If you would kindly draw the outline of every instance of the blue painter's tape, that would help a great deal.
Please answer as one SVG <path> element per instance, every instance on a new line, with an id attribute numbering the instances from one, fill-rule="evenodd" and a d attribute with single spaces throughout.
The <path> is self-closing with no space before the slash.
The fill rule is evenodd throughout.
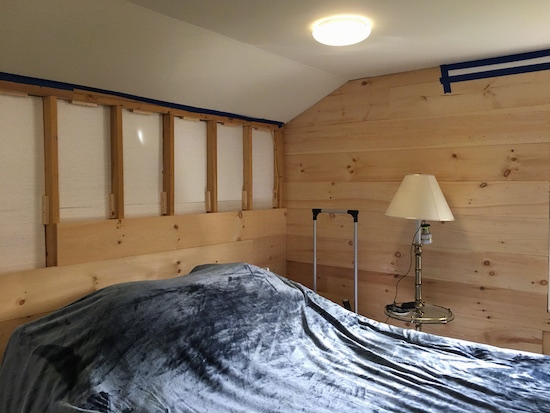
<path id="1" fill-rule="evenodd" d="M 481 71 L 458 75 L 449 75 L 449 71 L 502 64 L 525 61 L 550 56 L 550 49 L 516 54 L 504 56 L 443 65 L 440 66 L 441 72 L 441 76 L 440 81 L 443 86 L 444 93 L 451 93 L 451 83 L 480 79 L 524 73 L 546 70 L 550 69 L 550 62 L 546 63 L 529 64 L 506 68 Z"/>
<path id="2" fill-rule="evenodd" d="M 277 121 L 251 117 L 220 111 L 206 109 L 146 98 L 120 92 L 109 91 L 102 89 L 83 86 L 62 82 L 48 80 L 31 77 L 0 72 L 0 80 L 31 85 L 58 89 L 63 90 L 72 90 L 77 89 L 92 92 L 105 94 L 146 103 L 190 112 L 242 120 L 252 122 L 256 122 L 274 125 L 282 127 L 285 123 Z"/>

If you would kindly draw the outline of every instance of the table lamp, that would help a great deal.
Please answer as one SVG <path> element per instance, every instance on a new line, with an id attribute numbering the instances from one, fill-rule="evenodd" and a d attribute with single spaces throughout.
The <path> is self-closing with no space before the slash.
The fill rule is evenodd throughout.
<path id="1" fill-rule="evenodd" d="M 410 303 L 390 304 L 385 307 L 385 313 L 390 317 L 415 324 L 417 330 L 421 329 L 422 324 L 446 323 L 453 320 L 454 316 L 450 310 L 443 307 L 425 304 L 422 297 L 422 246 L 432 242 L 432 238 L 427 221 L 453 221 L 454 217 L 434 176 L 426 174 L 412 174 L 405 176 L 385 213 L 386 216 L 417 220 L 416 229 L 413 243 L 415 254 L 415 301 Z"/>

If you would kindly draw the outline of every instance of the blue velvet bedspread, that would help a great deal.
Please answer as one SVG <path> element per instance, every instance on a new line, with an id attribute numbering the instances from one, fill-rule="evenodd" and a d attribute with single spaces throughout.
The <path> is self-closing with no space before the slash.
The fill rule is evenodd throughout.
<path id="1" fill-rule="evenodd" d="M 550 412 L 550 357 L 505 350 L 394 327 L 358 316 L 321 297 L 304 287 L 260 268 L 246 264 L 200 266 L 189 275 L 168 280 L 127 283 L 105 288 L 43 318 L 18 328 L 10 340 L 0 372 L 0 413 L 28 413 L 103 412 L 107 413 L 200 412 L 332 412 Z"/>

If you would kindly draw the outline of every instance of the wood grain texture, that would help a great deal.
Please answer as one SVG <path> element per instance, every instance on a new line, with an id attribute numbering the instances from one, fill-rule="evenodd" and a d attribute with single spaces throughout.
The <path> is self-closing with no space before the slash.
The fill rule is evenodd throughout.
<path id="1" fill-rule="evenodd" d="M 474 112 L 461 112 L 423 118 L 390 119 L 374 121 L 361 121 L 351 123 L 293 127 L 285 128 L 285 148 L 288 155 L 301 154 L 375 151 L 408 148 L 431 148 L 462 147 L 509 144 L 538 143 L 548 142 L 550 138 L 545 132 L 550 125 L 550 105 L 529 107 L 507 108 Z M 347 145 L 340 144 L 344 138 Z"/>
<path id="2" fill-rule="evenodd" d="M 490 182 L 480 181 L 457 181 L 455 182 L 441 182 L 440 185 L 454 214 L 473 216 L 482 216 L 487 215 L 503 217 L 509 216 L 546 219 L 548 212 L 548 207 L 550 186 L 548 181 L 508 181 L 504 182 L 494 181 Z M 356 208 L 369 212 L 384 213 L 398 187 L 399 182 L 332 182 L 289 182 L 285 183 L 286 204 L 287 208 L 315 208 L 322 204 L 325 208 L 340 209 L 346 209 L 352 205 Z"/>
<path id="3" fill-rule="evenodd" d="M 122 122 L 122 106 L 111 106 L 110 124 L 111 134 L 111 189 L 112 199 L 111 212 L 110 217 L 116 219 L 120 219 L 124 218 L 124 182 L 123 145 Z"/>
<path id="4" fill-rule="evenodd" d="M 546 219 L 488 217 L 484 218 L 477 216 L 461 216 L 456 218 L 456 222 L 438 223 L 431 223 L 431 229 L 435 242 L 426 249 L 455 248 L 459 250 L 517 254 L 546 257 L 548 252 L 548 239 L 545 235 L 548 229 L 544 226 Z M 414 221 L 386 217 L 379 214 L 366 212 L 362 214 L 359 223 L 359 240 L 406 243 L 411 241 L 415 230 Z M 311 210 L 293 210 L 288 210 L 288 235 L 312 236 Z M 327 237 L 347 238 L 352 233 L 350 224 L 332 219 L 322 228 Z M 379 238 L 383 233 L 383 239 Z"/>
<path id="5" fill-rule="evenodd" d="M 543 331 L 542 334 L 543 350 L 543 354 L 545 354 L 549 355 L 550 353 L 550 332 L 546 331 Z"/>
<path id="6" fill-rule="evenodd" d="M 386 119 L 390 117 L 390 92 L 391 88 L 409 85 L 423 84 L 427 82 L 432 82 L 440 76 L 439 68 L 430 68 L 432 69 L 421 70 L 400 74 L 382 76 L 375 78 L 353 80 L 346 83 L 316 104 L 309 108 L 291 122 L 293 127 L 313 125 L 315 126 L 333 124 L 341 125 L 354 123 L 360 121 Z"/>
<path id="7" fill-rule="evenodd" d="M 550 142 L 546 143 L 506 145 L 494 145 L 466 147 L 395 149 L 361 152 L 345 152 L 316 154 L 290 155 L 286 156 L 285 173 L 287 181 L 318 182 L 347 181 L 351 182 L 372 181 L 401 181 L 404 175 L 419 172 L 436 175 L 441 182 L 452 181 L 475 181 L 482 177 L 487 181 L 540 181 L 542 177 L 550 177 L 550 165 L 546 160 L 550 155 Z"/>
<path id="8" fill-rule="evenodd" d="M 208 245 L 239 241 L 285 234 L 286 217 L 284 209 L 255 211 L 230 212 L 211 214 L 194 214 L 171 216 L 136 218 L 117 220 L 60 223 L 57 227 L 59 236 L 58 244 L 59 258 L 59 265 L 65 265 L 146 254 L 164 251 L 170 251 Z"/>
<path id="9" fill-rule="evenodd" d="M 392 87 L 390 93 L 390 112 L 392 118 L 431 116 L 435 114 L 440 115 L 448 113 L 469 112 L 507 108 L 538 106 L 550 103 L 550 82 L 546 73 L 540 72 L 535 72 L 510 76 L 506 76 L 489 79 L 481 79 L 469 82 L 461 82 L 453 85 L 453 91 L 449 94 L 444 94 L 441 85 L 438 81 L 397 87 Z"/>
<path id="10" fill-rule="evenodd" d="M 207 194 L 206 196 L 207 212 L 218 212 L 218 195 L 217 178 L 218 174 L 217 161 L 217 122 L 210 119 L 207 123 L 207 186 L 206 190 Z"/>
<path id="11" fill-rule="evenodd" d="M 492 344 L 515 349 L 540 353 L 543 352 L 542 330 L 539 328 L 549 321 L 545 311 L 526 312 L 525 303 L 530 300 L 529 295 L 520 296 L 518 302 L 509 308 L 507 313 L 498 315 L 495 310 L 498 306 L 506 305 L 514 293 L 509 290 L 501 289 L 472 291 L 463 289 L 467 284 L 453 282 L 437 283 L 427 280 L 424 290 L 425 299 L 433 303 L 447 306 L 449 300 L 458 295 L 460 301 L 464 300 L 468 303 L 458 302 L 450 306 L 457 319 L 446 325 L 424 325 L 422 331 L 473 341 Z M 396 320 L 388 319 L 383 310 L 385 305 L 392 302 L 396 294 L 396 282 L 400 278 L 386 274 L 368 271 L 359 271 L 359 312 L 368 317 L 406 328 L 414 328 L 414 326 Z M 353 300 L 353 270 L 321 265 L 318 268 L 318 293 L 342 305 L 343 298 Z M 287 272 L 289 277 L 312 288 L 312 264 L 290 261 L 287 264 Z M 414 279 L 410 275 L 398 284 L 397 302 L 414 300 Z M 520 320 L 523 315 L 533 317 L 534 326 L 522 324 Z M 461 310 L 465 305 L 471 305 L 473 309 L 469 312 Z M 544 294 L 540 294 L 539 299 L 544 301 Z M 494 296 L 490 299 L 484 298 L 490 295 Z M 517 325 L 512 324 L 510 318 L 514 321 Z"/>
<path id="12" fill-rule="evenodd" d="M 97 289 L 117 283 L 139 280 L 168 278 L 188 273 L 194 266 L 205 263 L 226 262 L 247 262 L 254 263 L 254 240 L 232 242 L 184 249 L 109 260 L 105 260 L 81 264 L 45 268 L 34 270 L 4 274 L 0 278 L 0 321 L 15 319 L 53 310 Z"/>
<path id="13" fill-rule="evenodd" d="M 290 277 L 299 281 L 309 280 L 300 271 L 308 271 L 312 263 L 312 227 L 311 208 L 351 208 L 360 210 L 358 242 L 360 277 L 359 309 L 361 313 L 381 321 L 387 321 L 382 307 L 393 300 L 396 280 L 410 267 L 410 244 L 414 230 L 414 222 L 383 216 L 404 174 L 419 173 L 435 174 L 455 217 L 455 222 L 430 223 L 434 242 L 424 248 L 423 261 L 424 298 L 428 302 L 451 307 L 457 318 L 446 326 L 427 326 L 426 331 L 522 350 L 549 353 L 550 318 L 548 313 L 550 176 L 550 71 L 453 84 L 453 94 L 443 94 L 438 67 L 424 70 L 349 82 L 285 125 L 285 205 L 287 209 L 287 270 Z M 348 224 L 329 217 L 318 223 L 318 262 L 326 272 L 319 279 L 323 295 L 339 303 L 343 294 L 349 294 L 350 249 Z M 413 299 L 414 289 L 411 277 L 406 277 L 399 285 L 399 300 Z"/>
<path id="14" fill-rule="evenodd" d="M 175 200 L 174 177 L 174 116 L 172 111 L 163 115 L 163 169 L 162 173 L 163 181 L 163 191 L 166 195 L 166 197 L 163 214 L 166 215 L 174 215 Z"/>
<path id="15" fill-rule="evenodd" d="M 269 268 L 276 273 L 286 274 L 286 257 L 284 227 L 283 223 L 283 234 L 215 244 L 114 259 L 10 273 L 0 275 L 0 354 L 2 354 L 10 334 L 18 325 L 29 321 L 78 299 L 83 296 L 106 286 L 125 282 L 171 278 L 189 273 L 195 266 L 208 263 L 246 262 Z"/>

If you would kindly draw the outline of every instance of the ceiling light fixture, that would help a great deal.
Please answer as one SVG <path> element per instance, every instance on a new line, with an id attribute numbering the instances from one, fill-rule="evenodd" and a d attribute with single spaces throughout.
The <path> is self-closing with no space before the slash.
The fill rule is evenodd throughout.
<path id="1" fill-rule="evenodd" d="M 338 15 L 321 19 L 314 23 L 312 34 L 317 41 L 323 44 L 331 46 L 345 46 L 358 43 L 366 39 L 371 34 L 372 23 L 367 19 L 363 17 L 355 15 Z"/>

